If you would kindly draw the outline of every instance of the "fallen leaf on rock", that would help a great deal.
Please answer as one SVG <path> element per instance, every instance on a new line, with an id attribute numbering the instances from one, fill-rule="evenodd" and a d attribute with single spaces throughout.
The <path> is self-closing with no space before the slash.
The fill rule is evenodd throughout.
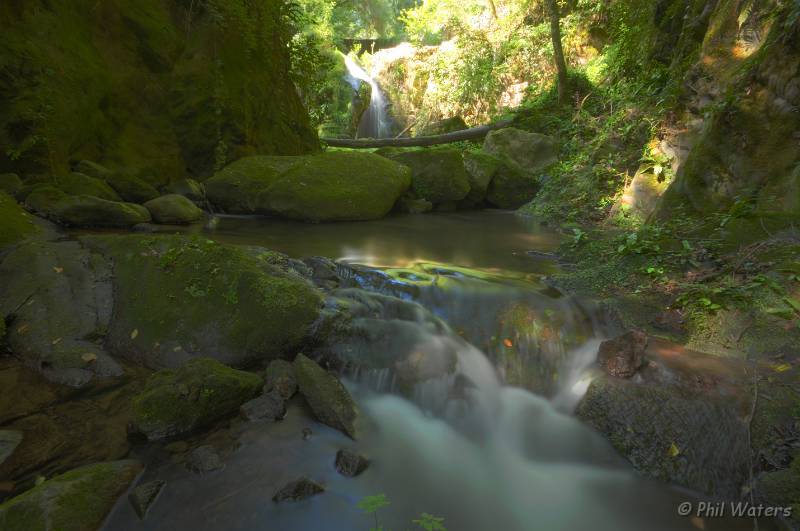
<path id="1" fill-rule="evenodd" d="M 65 270 L 64 269 L 60 267 L 53 267 L 54 272 L 59 274 L 61 273 Z"/>
<path id="2" fill-rule="evenodd" d="M 26 333 L 29 329 L 29 324 L 26 323 L 17 328 L 17 332 L 18 334 L 22 334 Z"/>
<path id="3" fill-rule="evenodd" d="M 137 338 L 139 333 L 138 329 L 135 329 L 131 332 L 130 337 L 132 339 L 136 339 L 136 336 Z"/>
<path id="4" fill-rule="evenodd" d="M 676 457 L 680 454 L 680 450 L 673 441 L 670 446 L 668 450 L 668 455 L 671 457 Z"/>
<path id="5" fill-rule="evenodd" d="M 84 353 L 81 357 L 81 358 L 84 362 L 89 363 L 93 362 L 97 360 L 97 355 L 93 353 L 89 352 L 88 353 Z"/>

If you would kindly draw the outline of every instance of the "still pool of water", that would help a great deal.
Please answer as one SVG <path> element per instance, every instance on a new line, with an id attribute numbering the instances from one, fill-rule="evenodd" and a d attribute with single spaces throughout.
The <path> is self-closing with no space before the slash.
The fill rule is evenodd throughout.
<path id="1" fill-rule="evenodd" d="M 587 381 L 581 379 L 604 332 L 590 307 L 542 284 L 540 277 L 558 271 L 558 265 L 546 256 L 558 245 L 558 235 L 511 213 L 491 211 L 387 218 L 376 222 L 311 225 L 263 219 L 221 218 L 214 229 L 188 228 L 225 243 L 262 246 L 297 257 L 319 255 L 363 266 L 381 273 L 401 269 L 427 279 L 422 288 L 404 291 L 395 284 L 359 283 L 360 289 L 403 295 L 450 325 L 445 332 L 428 333 L 426 344 L 408 348 L 457 353 L 454 374 L 417 384 L 411 393 L 402 394 L 374 374 L 351 375 L 346 381 L 363 414 L 358 441 L 312 421 L 300 396 L 292 399 L 286 420 L 274 424 L 234 422 L 226 437 L 236 439 L 235 449 L 226 459 L 224 469 L 201 475 L 194 474 L 159 449 L 143 449 L 140 456 L 149 464 L 142 480 L 165 479 L 168 486 L 143 522 L 123 499 L 106 524 L 107 531 L 163 530 L 290 531 L 354 531 L 375 528 L 375 520 L 356 506 L 363 497 L 383 493 L 391 503 L 377 513 L 384 530 L 421 529 L 411 522 L 423 512 L 440 516 L 449 531 L 604 531 L 752 529 L 752 521 L 691 520 L 677 516 L 677 505 L 692 495 L 641 477 L 599 436 L 569 414 Z M 298 503 L 273 504 L 271 497 L 282 485 L 301 476 L 308 476 L 326 485 L 326 493 Z M 370 458 L 372 466 L 356 479 L 343 477 L 334 470 L 335 453 L 342 448 L 350 448 Z M 547 377 L 552 392 L 539 394 L 508 384 L 513 372 L 524 383 L 526 371 Z M 510 303 L 523 317 L 510 348 L 502 340 L 511 337 L 504 310 Z M 509 362 L 495 347 L 520 354 Z M 301 434 L 306 427 L 314 433 L 307 441 Z M 537 364 L 552 363 L 544 373 Z"/>

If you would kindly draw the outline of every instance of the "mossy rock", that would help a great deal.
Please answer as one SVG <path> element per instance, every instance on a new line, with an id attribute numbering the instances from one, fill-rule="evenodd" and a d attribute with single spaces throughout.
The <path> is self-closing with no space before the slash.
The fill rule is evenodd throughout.
<path id="1" fill-rule="evenodd" d="M 240 159 L 224 168 L 204 183 L 208 199 L 215 208 L 223 212 L 233 214 L 266 214 L 270 213 L 268 199 L 265 193 L 278 179 L 286 171 L 301 161 L 301 157 L 263 156 L 253 156 Z"/>
<path id="2" fill-rule="evenodd" d="M 516 209 L 522 206 L 535 197 L 540 188 L 539 179 L 533 174 L 522 170 L 517 164 L 512 161 L 506 159 L 501 161 L 495 172 L 487 191 L 486 200 L 496 207 L 504 209 Z"/>
<path id="3" fill-rule="evenodd" d="M 194 179 L 186 178 L 170 183 L 165 189 L 166 194 L 177 194 L 186 197 L 196 204 L 201 205 L 206 199 L 206 193 L 203 185 Z"/>
<path id="4" fill-rule="evenodd" d="M 403 165 L 370 153 L 350 152 L 329 152 L 322 154 L 303 157 L 276 181 L 267 192 L 269 211 L 287 218 L 308 221 L 338 221 L 379 219 L 389 213 L 397 200 L 409 187 L 411 180 L 410 171 Z"/>
<path id="5" fill-rule="evenodd" d="M 110 169 L 98 163 L 87 160 L 80 160 L 75 166 L 75 171 L 101 180 L 107 181 L 113 172 Z"/>
<path id="6" fill-rule="evenodd" d="M 238 411 L 240 405 L 258 395 L 263 385 L 263 380 L 255 374 L 230 368 L 211 358 L 194 358 L 176 370 L 165 369 L 157 372 L 149 377 L 142 392 L 135 397 L 132 404 L 134 428 L 151 440 L 155 440 L 187 433 L 205 427 L 222 418 Z"/>
<path id="7" fill-rule="evenodd" d="M 124 201 L 132 203 L 142 204 L 158 197 L 159 193 L 153 186 L 141 178 L 124 171 L 118 171 L 112 173 L 107 177 L 106 181 Z"/>
<path id="8" fill-rule="evenodd" d="M 39 231 L 30 215 L 22 209 L 18 203 L 10 196 L 7 193 L 0 191 L 0 251 L 27 238 Z"/>
<path id="9" fill-rule="evenodd" d="M 356 421 L 359 415 L 358 408 L 349 393 L 340 381 L 312 360 L 302 354 L 298 354 L 293 364 L 294 371 L 300 391 L 311 408 L 315 416 L 320 422 L 343 432 L 352 438 L 356 438 Z"/>
<path id="10" fill-rule="evenodd" d="M 537 174 L 558 161 L 558 147 L 554 138 L 544 135 L 525 131 L 510 127 L 489 132 L 485 140 L 483 148 L 485 152 L 501 158 L 506 158 L 514 162 L 525 172 Z"/>
<path id="11" fill-rule="evenodd" d="M 55 477 L 0 505 L 0 527 L 5 531 L 95 531 L 100 529 L 106 517 L 120 497 L 142 470 L 141 464 L 132 460 L 123 460 L 93 464 L 76 469 Z"/>
<path id="12" fill-rule="evenodd" d="M 114 312 L 106 343 L 118 355 L 154 368 L 175 367 L 193 357 L 208 356 L 230 365 L 239 366 L 286 356 L 301 345 L 310 326 L 317 318 L 321 305 L 321 295 L 311 284 L 296 275 L 284 272 L 245 250 L 196 237 L 127 235 L 86 237 L 82 241 L 114 259 Z"/>
<path id="13" fill-rule="evenodd" d="M 147 208 L 155 222 L 165 224 L 187 224 L 197 221 L 203 217 L 203 211 L 199 208 L 188 198 L 177 194 L 168 194 L 149 201 L 143 205 Z"/>
<path id="14" fill-rule="evenodd" d="M 84 195 L 71 196 L 54 187 L 48 186 L 42 186 L 34 189 L 26 199 L 26 205 L 38 213 L 61 224 L 78 227 L 107 227 L 126 228 L 137 224 L 151 222 L 151 217 L 147 209 L 138 204 L 111 201 L 92 196 Z"/>
<path id="15" fill-rule="evenodd" d="M 464 208 L 470 208 L 478 205 L 485 200 L 490 184 L 498 169 L 502 164 L 501 159 L 487 153 L 476 151 L 469 151 L 464 153 L 463 157 L 464 165 L 470 185 L 470 192 L 458 205 Z"/>
<path id="16" fill-rule="evenodd" d="M 3 174 L 0 174 L 0 192 L 5 192 L 11 196 L 15 196 L 22 187 L 23 183 L 17 174 L 11 173 L 7 173 Z"/>
<path id="17" fill-rule="evenodd" d="M 795 457 L 789 468 L 770 472 L 762 474 L 758 479 L 758 491 L 760 496 L 771 506 L 785 507 L 790 507 L 792 511 L 791 521 L 796 525 L 800 522 L 800 457 Z"/>
<path id="18" fill-rule="evenodd" d="M 80 195 L 91 196 L 112 201 L 121 201 L 120 197 L 105 181 L 80 173 L 74 172 L 67 175 L 58 177 L 56 181 L 56 187 L 70 195 Z"/>
<path id="19" fill-rule="evenodd" d="M 409 151 L 397 154 L 388 155 L 391 159 L 411 168 L 412 189 L 417 196 L 435 204 L 465 199 L 470 190 L 470 185 L 460 151 L 453 149 L 429 149 L 425 150 Z"/>

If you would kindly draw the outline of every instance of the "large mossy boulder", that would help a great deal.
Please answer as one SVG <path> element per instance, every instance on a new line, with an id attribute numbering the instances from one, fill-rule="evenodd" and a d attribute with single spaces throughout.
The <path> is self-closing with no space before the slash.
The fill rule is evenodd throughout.
<path id="1" fill-rule="evenodd" d="M 166 369 L 160 370 L 149 377 L 142 392 L 135 397 L 132 404 L 134 429 L 151 440 L 155 440 L 183 434 L 205 427 L 226 416 L 237 412 L 241 404 L 253 398 L 261 391 L 263 380 L 255 374 L 230 368 L 211 358 L 194 358 L 176 370 Z"/>
<path id="2" fill-rule="evenodd" d="M 38 229 L 30 215 L 22 209 L 18 203 L 10 196 L 7 193 L 0 191 L 0 252 L 12 245 L 19 242 L 36 233 Z"/>
<path id="3" fill-rule="evenodd" d="M 266 192 L 277 180 L 281 175 L 300 161 L 301 157 L 265 156 L 252 156 L 242 158 L 228 165 L 204 183 L 207 197 L 215 209 L 231 214 L 270 214 Z"/>
<path id="4" fill-rule="evenodd" d="M 75 387 L 83 386 L 95 377 L 121 376 L 123 370 L 94 339 L 101 338 L 108 328 L 112 309 L 111 266 L 99 255 L 90 251 L 74 241 L 51 242 L 34 240 L 20 245 L 8 254 L 0 264 L 0 315 L 14 315 L 5 341 L 25 365 L 40 372 L 50 381 Z"/>
<path id="5" fill-rule="evenodd" d="M 558 145 L 553 137 L 509 127 L 492 131 L 487 136 L 484 142 L 483 151 L 501 158 L 506 158 L 517 164 L 523 171 L 534 174 L 539 173 L 558 161 Z"/>
<path id="6" fill-rule="evenodd" d="M 470 185 L 468 176 L 465 170 L 461 152 L 454 149 L 423 149 L 388 155 L 391 159 L 411 168 L 411 185 L 416 196 L 436 204 L 464 199 L 470 191 Z"/>
<path id="7" fill-rule="evenodd" d="M 156 223 L 169 224 L 187 224 L 197 221 L 203 217 L 203 211 L 199 208 L 189 199 L 183 195 L 173 194 L 168 194 L 146 202 L 144 206 L 150 213 L 152 218 Z"/>
<path id="8" fill-rule="evenodd" d="M 54 221 L 68 226 L 81 227 L 106 227 L 127 228 L 137 224 L 149 222 L 151 217 L 147 209 L 137 204 L 112 201 L 88 195 L 69 195 L 54 187 L 45 185 L 35 188 L 27 197 L 25 201 L 27 206 L 38 213 Z"/>
<path id="9" fill-rule="evenodd" d="M 500 162 L 487 191 L 486 199 L 490 204 L 503 209 L 517 209 L 535 197 L 540 188 L 539 180 L 534 174 L 524 171 L 512 161 L 505 159 Z"/>
<path id="10" fill-rule="evenodd" d="M 204 186 L 196 180 L 189 178 L 185 178 L 172 182 L 168 185 L 164 189 L 167 194 L 177 194 L 186 197 L 197 205 L 201 207 L 206 200 L 206 194 Z"/>
<path id="11" fill-rule="evenodd" d="M 339 380 L 312 360 L 302 354 L 298 354 L 293 364 L 295 376 L 301 393 L 311 408 L 315 416 L 320 422 L 343 432 L 352 438 L 356 438 L 356 423 L 359 413 L 358 408 L 347 390 Z"/>
<path id="12" fill-rule="evenodd" d="M 122 460 L 93 464 L 76 469 L 55 477 L 0 505 L 0 529 L 7 531 L 98 531 L 119 497 L 123 494 L 142 470 L 141 464 L 133 460 Z"/>
<path id="13" fill-rule="evenodd" d="M 151 185 L 143 179 L 137 176 L 132 172 L 128 170 L 113 171 L 98 163 L 86 160 L 82 160 L 76 166 L 76 172 L 104 181 L 109 186 L 114 190 L 123 201 L 141 204 L 146 202 L 159 196 L 158 191 Z"/>
<path id="14" fill-rule="evenodd" d="M 113 353 L 155 368 L 176 367 L 192 357 L 209 356 L 227 364 L 238 366 L 285 356 L 301 345 L 312 322 L 318 317 L 322 297 L 311 284 L 294 274 L 284 272 L 256 254 L 202 238 L 173 236 L 146 237 L 137 235 L 87 237 L 82 240 L 114 260 L 114 312 L 106 343 Z"/>
<path id="15" fill-rule="evenodd" d="M 55 186 L 64 192 L 69 195 L 80 195 L 91 196 L 110 201 L 121 201 L 120 196 L 105 181 L 80 173 L 75 172 L 59 177 L 55 180 Z"/>
<path id="16" fill-rule="evenodd" d="M 739 406 L 728 396 L 713 396 L 705 390 L 697 391 L 677 384 L 648 381 L 640 382 L 616 378 L 605 375 L 593 380 L 576 411 L 576 416 L 605 435 L 617 450 L 631 462 L 634 467 L 646 476 L 687 487 L 699 492 L 727 500 L 738 500 L 749 475 L 750 450 L 747 426 L 739 414 Z"/>
<path id="17" fill-rule="evenodd" d="M 346 152 L 331 152 L 304 157 L 276 181 L 267 192 L 269 210 L 273 213 L 292 219 L 308 221 L 350 221 L 379 219 L 389 213 L 397 200 L 408 188 L 411 183 L 410 171 L 403 165 L 370 153 Z"/>
<path id="18" fill-rule="evenodd" d="M 502 162 L 499 158 L 481 151 L 466 151 L 463 156 L 464 167 L 466 171 L 470 186 L 470 190 L 467 196 L 460 202 L 459 206 L 468 208 L 476 206 L 485 200 L 490 184 Z"/>

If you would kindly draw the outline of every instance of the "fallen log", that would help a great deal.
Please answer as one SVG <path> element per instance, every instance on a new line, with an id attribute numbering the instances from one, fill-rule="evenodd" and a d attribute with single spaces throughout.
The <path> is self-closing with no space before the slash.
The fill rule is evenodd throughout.
<path id="1" fill-rule="evenodd" d="M 495 123 L 439 135 L 417 137 L 411 138 L 352 139 L 324 138 L 320 139 L 323 143 L 331 147 L 341 147 L 358 149 L 388 147 L 421 147 L 470 140 L 482 139 L 491 131 L 511 126 L 513 122 L 512 120 L 505 120 Z"/>

